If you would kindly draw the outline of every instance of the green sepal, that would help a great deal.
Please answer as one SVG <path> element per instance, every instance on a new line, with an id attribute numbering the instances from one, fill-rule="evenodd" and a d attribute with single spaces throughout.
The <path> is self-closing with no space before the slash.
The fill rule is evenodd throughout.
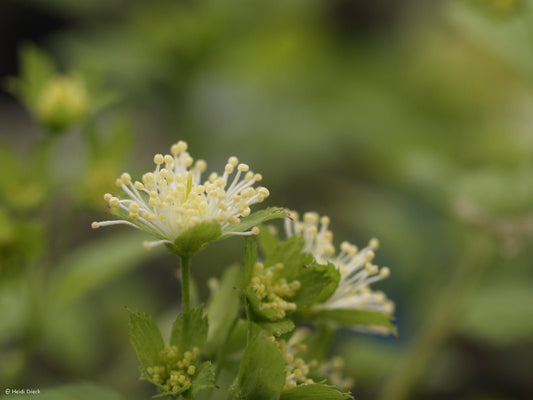
<path id="1" fill-rule="evenodd" d="M 152 367 L 159 364 L 159 352 L 163 349 L 165 344 L 160 331 L 152 317 L 144 313 L 130 311 L 130 316 L 129 331 L 130 339 L 143 369 L 145 370 L 149 367 Z"/>
<path id="2" fill-rule="evenodd" d="M 208 331 L 208 322 L 207 317 L 204 316 L 203 306 L 199 306 L 193 310 L 180 314 L 173 325 L 171 334 L 170 343 L 178 348 L 178 353 L 181 357 L 186 351 L 191 351 L 195 347 L 202 349 L 206 343 Z"/>
<path id="3" fill-rule="evenodd" d="M 241 219 L 239 224 L 235 225 L 230 225 L 226 227 L 222 230 L 222 234 L 227 234 L 235 232 L 243 232 L 247 231 L 256 226 L 266 221 L 278 218 L 283 218 L 287 217 L 287 212 L 283 208 L 277 207 L 268 207 L 270 208 L 263 209 L 253 213 L 248 216 Z"/>
<path id="4" fill-rule="evenodd" d="M 321 319 L 331 321 L 349 327 L 353 327 L 368 328 L 377 327 L 387 332 L 397 336 L 397 329 L 391 321 L 392 317 L 388 315 L 375 311 L 351 309 L 324 309 L 320 310 L 306 310 L 298 314 L 297 317 L 304 320 L 312 320 Z"/>
<path id="5" fill-rule="evenodd" d="M 222 234 L 222 229 L 218 223 L 210 223 L 206 222 L 194 226 L 188 229 L 176 238 L 173 244 L 168 244 L 167 247 L 170 251 L 181 257 L 185 257 L 190 258 L 198 252 L 207 246 L 208 243 L 217 240 Z"/>
<path id="6" fill-rule="evenodd" d="M 230 388 L 229 399 L 234 400 L 278 400 L 285 381 L 285 362 L 278 348 L 274 342 L 270 340 L 267 333 L 254 323 L 248 340 L 247 345 L 242 358 L 238 375 L 236 380 Z"/>
<path id="7" fill-rule="evenodd" d="M 315 383 L 317 384 L 302 385 L 289 389 L 283 391 L 280 396 L 279 400 L 342 400 L 353 399 L 353 397 L 348 393 L 341 392 L 339 389 L 333 386 L 320 383 Z"/>
<path id="8" fill-rule="evenodd" d="M 237 287 L 240 275 L 239 266 L 233 266 L 226 270 L 222 278 L 218 289 L 210 300 L 207 313 L 209 323 L 208 336 L 205 351 L 206 354 L 213 355 L 223 346 L 236 317 L 239 311 L 239 301 L 240 293 Z"/>

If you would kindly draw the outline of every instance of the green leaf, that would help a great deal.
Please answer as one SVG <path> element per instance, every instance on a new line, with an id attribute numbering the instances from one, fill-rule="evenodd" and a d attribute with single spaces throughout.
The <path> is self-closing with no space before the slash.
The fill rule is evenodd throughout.
<path id="1" fill-rule="evenodd" d="M 332 295 L 338 285 L 340 278 L 340 274 L 337 269 L 333 264 L 322 265 L 314 261 L 306 266 L 301 268 L 299 274 L 296 279 L 300 280 L 301 287 L 294 297 L 291 301 L 295 302 L 299 309 L 304 309 L 314 304 L 322 302 Z M 280 276 L 284 276 L 283 271 Z"/>
<path id="2" fill-rule="evenodd" d="M 342 325 L 353 327 L 366 327 L 370 328 L 374 327 L 378 327 L 387 331 L 397 336 L 397 330 L 391 321 L 391 317 L 385 314 L 375 311 L 348 309 L 330 309 L 326 310 L 319 310 L 309 311 L 307 310 L 297 315 L 305 320 L 324 319 L 336 322 Z"/>
<path id="3" fill-rule="evenodd" d="M 258 322 L 258 326 L 259 325 L 267 332 L 273 335 L 278 336 L 288 333 L 294 330 L 295 326 L 294 322 L 290 319 L 285 319 L 280 321 L 270 322 Z"/>
<path id="4" fill-rule="evenodd" d="M 181 355 L 187 351 L 191 351 L 195 347 L 202 349 L 207 339 L 208 331 L 208 320 L 203 314 L 203 307 L 200 306 L 190 311 L 181 314 L 176 320 L 172 328 L 170 344 L 178 347 L 178 354 Z"/>
<path id="5" fill-rule="evenodd" d="M 224 343 L 238 313 L 239 309 L 239 302 L 240 292 L 236 289 L 240 275 L 239 266 L 234 266 L 225 271 L 219 287 L 210 301 L 207 314 L 209 323 L 208 335 L 205 352 L 208 354 L 214 354 Z"/>
<path id="6" fill-rule="evenodd" d="M 267 258 L 271 255 L 275 248 L 280 244 L 280 240 L 266 227 L 262 226 L 260 230 L 258 237 L 260 245 L 261 250 L 264 257 Z"/>
<path id="7" fill-rule="evenodd" d="M 194 399 L 198 393 L 202 392 L 201 391 L 215 387 L 215 373 L 213 369 L 210 361 L 206 361 L 199 366 L 192 380 L 192 384 L 190 390 L 185 393 L 184 396 L 187 399 Z"/>
<path id="8" fill-rule="evenodd" d="M 287 213 L 283 208 L 275 207 L 271 207 L 269 208 L 260 210 L 251 214 L 248 216 L 241 219 L 240 223 L 236 225 L 232 225 L 225 227 L 222 231 L 223 235 L 233 232 L 243 232 L 247 231 L 263 222 L 273 219 L 278 218 L 283 218 L 287 217 Z"/>
<path id="9" fill-rule="evenodd" d="M 33 400 L 37 398 L 41 400 L 70 400 L 74 399 L 79 400 L 92 400 L 96 399 L 103 400 L 123 400 L 124 398 L 121 394 L 110 389 L 91 383 L 79 383 L 75 384 L 71 384 L 49 388 L 39 388 L 31 389 L 31 384 L 29 389 L 22 389 L 25 390 L 39 390 L 39 393 L 29 393 L 6 396 L 5 398 L 14 397 L 20 400 Z"/>
<path id="10" fill-rule="evenodd" d="M 222 235 L 222 231 L 218 223 L 209 223 L 205 222 L 188 229 L 176 238 L 173 245 L 167 245 L 170 251 L 182 257 L 190 258 L 198 252 L 207 246 L 208 243 L 217 239 Z"/>
<path id="11" fill-rule="evenodd" d="M 254 267 L 257 262 L 257 246 L 254 238 L 250 236 L 245 237 L 245 245 L 244 256 L 242 277 L 241 284 L 241 288 L 244 290 L 249 285 L 253 275 Z"/>
<path id="12" fill-rule="evenodd" d="M 279 263 L 283 263 L 284 267 L 282 271 L 283 276 L 289 281 L 291 281 L 298 278 L 305 266 L 310 265 L 313 261 L 313 257 L 309 254 L 303 253 L 303 249 L 305 244 L 302 237 L 298 236 L 294 236 L 282 242 L 281 242 L 272 250 L 270 254 L 265 260 L 265 268 Z"/>
<path id="13" fill-rule="evenodd" d="M 152 317 L 144 313 L 134 312 L 130 311 L 130 320 L 129 329 L 130 339 L 134 347 L 141 365 L 145 369 L 159 364 L 159 353 L 164 347 L 164 342 L 158 327 Z"/>
<path id="14" fill-rule="evenodd" d="M 266 332 L 254 325 L 252 334 L 249 339 L 243 356 L 241 362 L 238 376 L 236 381 L 230 389 L 230 394 L 229 398 L 235 400 L 274 400 L 279 398 L 279 395 L 285 382 L 285 362 L 279 350 L 274 342 L 268 339 Z"/>
<path id="15" fill-rule="evenodd" d="M 341 392 L 339 389 L 334 386 L 323 384 L 310 384 L 308 385 L 302 385 L 286 390 L 281 393 L 280 400 L 335 400 L 354 399 L 350 394 Z"/>
<path id="16" fill-rule="evenodd" d="M 307 346 L 307 350 L 304 355 L 305 360 L 316 360 L 319 362 L 325 361 L 328 355 L 333 337 L 334 330 L 329 325 L 325 324 L 320 324 L 317 329 L 311 335 L 304 339 L 303 343 Z"/>
<path id="17" fill-rule="evenodd" d="M 138 233 L 117 235 L 112 237 L 102 237 L 73 251 L 62 260 L 55 270 L 53 278 L 53 295 L 59 303 L 68 305 L 97 289 L 141 265 L 147 260 L 161 254 L 161 250 L 155 249 L 148 251 L 142 247 L 142 237 Z"/>

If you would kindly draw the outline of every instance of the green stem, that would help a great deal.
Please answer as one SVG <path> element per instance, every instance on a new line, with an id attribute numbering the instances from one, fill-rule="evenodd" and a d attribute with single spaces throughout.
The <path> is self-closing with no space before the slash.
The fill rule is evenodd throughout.
<path id="1" fill-rule="evenodd" d="M 190 312 L 190 257 L 181 257 L 182 275 L 181 273 L 182 279 L 182 303 L 184 312 Z"/>

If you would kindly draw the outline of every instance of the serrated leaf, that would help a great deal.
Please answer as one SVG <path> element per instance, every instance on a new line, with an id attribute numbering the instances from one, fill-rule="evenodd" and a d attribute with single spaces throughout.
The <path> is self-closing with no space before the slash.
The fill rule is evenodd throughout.
<path id="1" fill-rule="evenodd" d="M 39 394 L 17 394 L 15 397 L 20 400 L 31 400 L 37 398 L 41 400 L 70 400 L 74 399 L 79 400 L 92 400 L 96 399 L 103 400 L 123 400 L 124 398 L 120 393 L 105 387 L 90 383 L 79 383 L 47 388 L 39 388 Z"/>
<path id="2" fill-rule="evenodd" d="M 277 400 L 285 382 L 285 362 L 280 352 L 275 343 L 268 339 L 265 331 L 254 325 L 252 334 L 249 339 L 243 356 L 241 362 L 238 376 L 236 381 L 230 389 L 230 394 L 229 398 L 235 400 Z"/>
<path id="3" fill-rule="evenodd" d="M 235 266 L 228 269 L 224 274 L 218 289 L 210 301 L 208 308 L 208 318 L 209 324 L 208 335 L 205 352 L 208 354 L 214 354 L 224 343 L 238 313 L 239 309 L 239 299 L 240 293 L 236 287 L 240 276 L 239 266 Z"/>
<path id="4" fill-rule="evenodd" d="M 289 281 L 291 281 L 298 278 L 304 266 L 308 265 L 313 262 L 313 257 L 309 254 L 302 253 L 305 244 L 303 240 L 300 236 L 294 236 L 284 241 L 279 243 L 271 252 L 264 262 L 266 267 L 281 263 L 285 266 L 282 272 L 284 277 Z"/>
<path id="5" fill-rule="evenodd" d="M 208 320 L 203 314 L 203 307 L 200 306 L 190 311 L 180 314 L 173 325 L 171 335 L 170 344 L 177 346 L 179 355 L 182 355 L 185 351 L 190 351 L 195 347 L 202 349 L 207 339 L 208 329 Z"/>
<path id="6" fill-rule="evenodd" d="M 290 319 L 284 319 L 284 320 L 272 322 L 258 322 L 258 325 L 267 332 L 273 335 L 278 336 L 288 333 L 294 330 L 295 326 L 294 322 Z"/>
<path id="7" fill-rule="evenodd" d="M 375 311 L 348 309 L 325 309 L 321 310 L 305 311 L 298 315 L 306 320 L 323 319 L 333 321 L 345 326 L 352 327 L 378 327 L 395 335 L 397 335 L 397 330 L 391 321 L 391 317 L 385 314 Z"/>
<path id="8" fill-rule="evenodd" d="M 243 232 L 247 231 L 256 226 L 264 222 L 272 219 L 281 218 L 287 217 L 287 213 L 283 208 L 275 207 L 269 207 L 269 208 L 260 210 L 249 215 L 249 216 L 242 218 L 239 224 L 226 227 L 221 231 L 225 234 L 232 232 Z"/>
<path id="9" fill-rule="evenodd" d="M 199 366 L 195 374 L 192 379 L 192 383 L 191 387 L 189 391 L 185 393 L 184 397 L 191 400 L 195 398 L 197 394 L 204 390 L 206 390 L 215 387 L 215 373 L 213 369 L 210 361 L 206 361 Z"/>
<path id="10" fill-rule="evenodd" d="M 281 393 L 280 400 L 337 400 L 354 399 L 350 394 L 341 392 L 339 389 L 334 386 L 323 384 L 310 384 L 308 385 L 302 385 L 286 390 Z"/>
<path id="11" fill-rule="evenodd" d="M 313 261 L 311 264 L 301 268 L 299 275 L 297 277 L 301 284 L 301 288 L 291 300 L 296 303 L 299 309 L 304 309 L 314 304 L 322 302 L 332 295 L 338 285 L 340 278 L 340 274 L 333 264 L 322 265 Z M 281 275 L 283 276 L 283 270 Z"/>
<path id="12" fill-rule="evenodd" d="M 152 317 L 144 313 L 134 312 L 130 311 L 130 318 L 129 331 L 130 339 L 134 347 L 141 365 L 145 369 L 159 364 L 159 353 L 164 347 L 164 342 L 160 331 Z"/>
<path id="13" fill-rule="evenodd" d="M 207 246 L 208 243 L 217 240 L 222 234 L 221 226 L 217 223 L 206 223 L 208 222 L 199 224 L 188 229 L 176 238 L 173 245 L 168 245 L 169 250 L 180 256 L 189 258 Z"/>

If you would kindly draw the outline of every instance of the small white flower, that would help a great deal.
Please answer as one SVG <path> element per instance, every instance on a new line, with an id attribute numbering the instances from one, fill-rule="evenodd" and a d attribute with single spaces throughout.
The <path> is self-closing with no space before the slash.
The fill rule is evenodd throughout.
<path id="1" fill-rule="evenodd" d="M 328 228 L 330 220 L 324 216 L 320 218 L 318 214 L 313 212 L 305 213 L 301 222 L 297 213 L 291 211 L 291 219 L 285 219 L 285 230 L 288 237 L 299 235 L 304 239 L 305 245 L 303 251 L 312 254 L 319 264 L 332 263 L 340 273 L 340 282 L 333 295 L 323 303 L 315 305 L 314 309 L 354 309 L 376 311 L 389 315 L 394 312 L 394 303 L 388 299 L 383 292 L 370 290 L 369 285 L 390 276 L 390 271 L 388 267 L 380 268 L 372 263 L 374 252 L 379 245 L 378 239 L 371 239 L 368 245 L 360 250 L 355 246 L 347 242 L 343 242 L 340 247 L 341 251 L 337 255 L 332 241 L 333 235 Z"/>
<path id="2" fill-rule="evenodd" d="M 144 174 L 141 181 L 133 181 L 128 173 L 123 173 L 116 183 L 127 195 L 122 199 L 107 193 L 104 197 L 114 214 L 123 219 L 91 223 L 93 228 L 118 224 L 126 224 L 147 232 L 160 240 L 145 243 L 147 248 L 166 243 L 173 244 L 176 238 L 189 229 L 202 223 L 218 223 L 226 235 L 245 235 L 258 232 L 257 227 L 247 232 L 231 232 L 227 227 L 240 223 L 240 218 L 250 215 L 250 205 L 261 202 L 269 195 L 269 191 L 264 187 L 253 188 L 254 184 L 262 179 L 261 175 L 250 171 L 248 165 L 239 163 L 237 157 L 230 157 L 221 176 L 213 172 L 205 182 L 201 184 L 201 177 L 206 168 L 206 163 L 202 160 L 194 161 L 187 151 L 187 144 L 181 141 L 171 146 L 171 154 L 158 154 L 154 155 L 155 170 Z M 234 177 L 229 179 L 235 171 Z"/>

